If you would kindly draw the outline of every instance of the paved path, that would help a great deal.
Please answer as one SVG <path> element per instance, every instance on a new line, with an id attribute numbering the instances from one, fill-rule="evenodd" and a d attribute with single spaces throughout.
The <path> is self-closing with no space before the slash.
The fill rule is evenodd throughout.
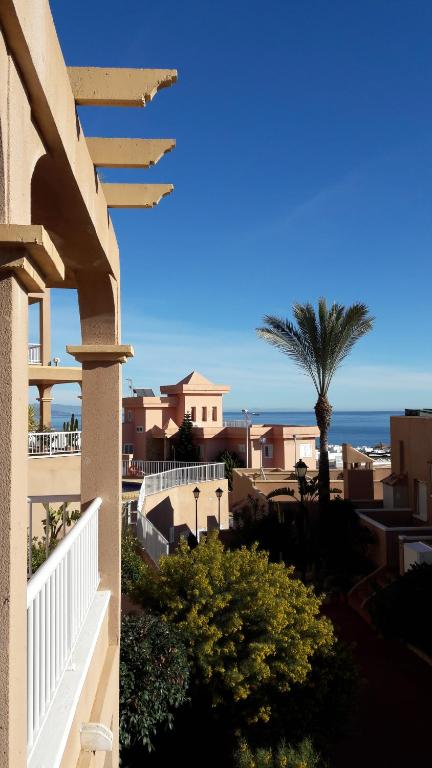
<path id="1" fill-rule="evenodd" d="M 339 744 L 330 768 L 429 768 L 432 764 L 432 668 L 403 646 L 379 638 L 372 628 L 349 607 L 336 605 L 327 607 L 326 613 L 334 622 L 338 635 L 348 643 L 355 643 L 354 653 L 362 678 L 358 717 L 353 727 L 353 733 L 344 742 Z"/>

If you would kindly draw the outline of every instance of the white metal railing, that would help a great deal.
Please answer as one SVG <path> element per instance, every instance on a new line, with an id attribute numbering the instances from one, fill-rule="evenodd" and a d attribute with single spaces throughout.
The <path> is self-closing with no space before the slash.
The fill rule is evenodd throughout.
<path id="1" fill-rule="evenodd" d="M 225 427 L 240 428 L 245 428 L 250 425 L 244 420 L 224 420 L 223 422 L 223 426 Z"/>
<path id="2" fill-rule="evenodd" d="M 34 456 L 49 456 L 67 453 L 81 453 L 81 431 L 75 431 L 73 432 L 30 432 L 28 435 L 28 454 Z"/>
<path id="3" fill-rule="evenodd" d="M 98 515 L 102 500 L 98 498 L 93 501 L 68 534 L 57 546 L 27 584 L 27 735 L 28 753 L 32 750 L 63 675 L 68 666 L 70 657 L 99 584 L 98 555 Z"/>
<path id="4" fill-rule="evenodd" d="M 174 469 L 183 467 L 196 466 L 202 463 L 198 461 L 192 462 L 162 461 L 155 461 L 133 460 L 129 462 L 128 460 L 123 460 L 123 477 L 142 477 L 145 475 L 151 475 Z"/>
<path id="5" fill-rule="evenodd" d="M 157 565 L 161 557 L 169 554 L 169 542 L 151 522 L 147 517 L 137 513 L 136 532 L 137 537 L 143 548 Z"/>
<path id="6" fill-rule="evenodd" d="M 144 476 L 140 491 L 138 503 L 138 510 L 141 512 L 145 498 L 153 494 L 178 486 L 190 484 L 198 484 L 204 482 L 225 478 L 225 463 L 215 463 L 213 464 L 204 464 L 178 468 L 152 475 Z"/>
<path id="7" fill-rule="evenodd" d="M 28 346 L 28 360 L 29 364 L 33 364 L 33 365 L 41 363 L 41 344 L 29 343 Z"/>

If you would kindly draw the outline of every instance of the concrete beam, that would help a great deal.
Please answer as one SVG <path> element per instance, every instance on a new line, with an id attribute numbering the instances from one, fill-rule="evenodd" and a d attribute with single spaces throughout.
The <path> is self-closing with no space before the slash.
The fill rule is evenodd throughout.
<path id="1" fill-rule="evenodd" d="M 132 345 L 105 345 L 100 344 L 98 345 L 91 344 L 89 345 L 67 345 L 65 350 L 79 362 L 86 362 L 107 363 L 111 362 L 124 363 L 129 358 L 134 356 L 134 351 Z"/>
<path id="2" fill-rule="evenodd" d="M 172 184 L 148 184 L 106 183 L 102 185 L 108 208 L 151 208 L 157 205 L 162 198 L 170 194 L 174 188 Z"/>
<path id="3" fill-rule="evenodd" d="M 23 251 L 29 256 L 43 277 L 48 287 L 63 281 L 65 276 L 65 270 L 64 265 L 54 245 L 45 228 L 39 225 L 0 224 L 0 250 L 7 248 L 11 254 L 15 251 L 18 258 L 22 255 Z M 39 288 L 33 290 L 38 293 Z"/>
<path id="4" fill-rule="evenodd" d="M 163 156 L 174 148 L 176 143 L 174 139 L 136 139 L 114 138 L 87 138 L 86 139 L 91 158 L 95 166 L 103 167 L 146 168 L 156 164 Z"/>
<path id="5" fill-rule="evenodd" d="M 110 106 L 135 106 L 142 107 L 152 100 L 159 90 L 170 86 L 177 81 L 177 70 L 121 68 L 75 67 L 68 67 L 68 72 L 73 93 L 77 105 Z"/>
<path id="6" fill-rule="evenodd" d="M 30 385 L 45 385 L 49 386 L 54 384 L 79 383 L 82 381 L 82 368 L 70 366 L 53 366 L 29 365 L 28 376 Z"/>

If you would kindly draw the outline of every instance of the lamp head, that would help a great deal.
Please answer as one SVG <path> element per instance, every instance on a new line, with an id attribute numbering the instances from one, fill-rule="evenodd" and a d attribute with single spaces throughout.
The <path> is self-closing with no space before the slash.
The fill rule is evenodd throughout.
<path id="1" fill-rule="evenodd" d="M 200 489 L 197 487 L 195 487 L 193 491 L 193 493 L 195 500 L 198 500 L 200 493 Z"/>
<path id="2" fill-rule="evenodd" d="M 295 465 L 295 469 L 296 475 L 299 480 L 305 478 L 307 471 L 308 467 L 306 463 L 301 459 L 299 459 Z"/>
<path id="3" fill-rule="evenodd" d="M 223 493 L 223 489 L 219 488 L 217 488 L 215 492 L 218 499 L 220 499 L 222 497 Z"/>

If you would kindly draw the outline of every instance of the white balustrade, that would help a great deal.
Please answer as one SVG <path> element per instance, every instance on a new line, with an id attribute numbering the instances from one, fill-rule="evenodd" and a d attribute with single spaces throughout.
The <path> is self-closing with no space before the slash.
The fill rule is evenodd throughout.
<path id="1" fill-rule="evenodd" d="M 145 475 L 151 475 L 181 467 L 195 466 L 203 463 L 198 461 L 192 462 L 162 461 L 155 461 L 133 460 L 129 462 L 128 460 L 123 460 L 123 477 L 142 477 Z"/>
<path id="2" fill-rule="evenodd" d="M 98 553 L 98 514 L 102 501 L 98 497 L 90 505 L 66 536 L 57 546 L 28 582 L 27 587 L 27 731 L 28 753 L 32 751 L 52 701 L 55 695 L 63 675 L 67 669 L 72 652 L 99 584 Z"/>
<path id="3" fill-rule="evenodd" d="M 153 494 L 178 486 L 190 484 L 197 484 L 208 481 L 224 479 L 225 475 L 225 463 L 214 463 L 212 464 L 198 464 L 190 466 L 181 467 L 151 475 L 144 476 L 140 491 L 138 503 L 138 511 L 142 510 L 145 498 Z"/>
<path id="4" fill-rule="evenodd" d="M 136 530 L 136 535 L 143 548 L 157 565 L 161 556 L 165 556 L 169 554 L 169 542 L 151 522 L 147 517 L 137 513 Z"/>
<path id="5" fill-rule="evenodd" d="M 66 432 L 30 432 L 28 435 L 28 453 L 32 456 L 49 456 L 61 454 L 81 453 L 81 431 Z"/>
<path id="6" fill-rule="evenodd" d="M 29 343 L 28 346 L 28 360 L 29 364 L 33 365 L 37 364 L 41 364 L 41 344 Z"/>
<path id="7" fill-rule="evenodd" d="M 244 420 L 224 420 L 223 422 L 223 426 L 226 427 L 237 428 L 241 428 L 246 429 L 246 427 L 250 425 Z"/>

